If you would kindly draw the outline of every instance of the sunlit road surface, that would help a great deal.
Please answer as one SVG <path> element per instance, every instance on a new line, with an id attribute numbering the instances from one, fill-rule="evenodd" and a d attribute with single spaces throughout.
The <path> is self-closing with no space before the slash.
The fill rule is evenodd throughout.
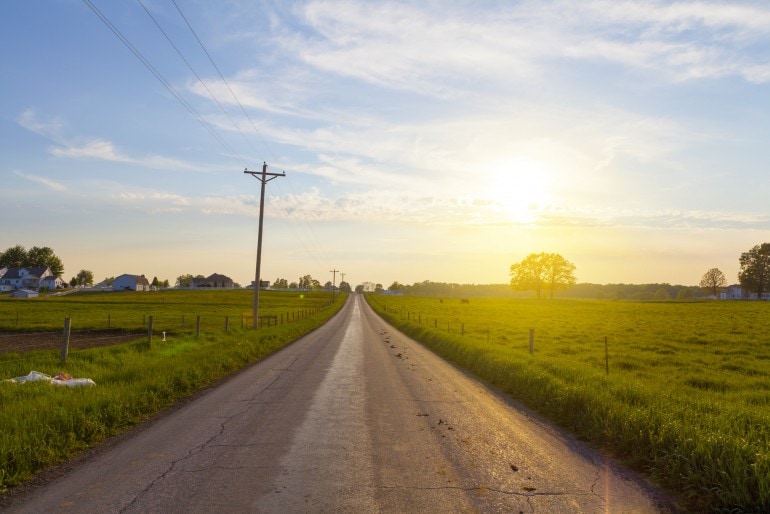
<path id="1" fill-rule="evenodd" d="M 131 437 L 123 440 L 15 504 L 10 512 L 207 512 L 399 512 L 540 512 L 544 513 L 657 512 L 668 510 L 658 493 L 601 456 L 511 404 L 381 321 L 358 295 L 352 295 L 344 309 L 328 324 Z"/>

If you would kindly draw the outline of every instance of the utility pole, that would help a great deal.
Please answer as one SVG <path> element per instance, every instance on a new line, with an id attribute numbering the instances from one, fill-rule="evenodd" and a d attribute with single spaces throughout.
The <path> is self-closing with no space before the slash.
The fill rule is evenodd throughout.
<path id="1" fill-rule="evenodd" d="M 340 272 L 341 278 L 341 284 L 342 286 L 342 282 L 343 284 L 344 282 L 345 273 L 344 272 Z"/>
<path id="2" fill-rule="evenodd" d="M 336 278 L 336 273 L 340 271 L 338 270 L 334 269 L 329 271 L 333 273 L 333 284 L 332 291 L 333 295 L 332 297 L 333 303 L 335 298 Z"/>
<path id="3" fill-rule="evenodd" d="M 266 183 L 280 176 L 285 176 L 285 172 L 277 173 L 267 173 L 267 164 L 263 163 L 262 172 L 250 171 L 246 168 L 243 173 L 251 175 L 260 181 L 261 185 L 258 238 L 255 279 L 254 286 L 253 323 L 253 328 L 258 328 L 259 293 L 260 283 L 262 241 L 265 189 Z"/>

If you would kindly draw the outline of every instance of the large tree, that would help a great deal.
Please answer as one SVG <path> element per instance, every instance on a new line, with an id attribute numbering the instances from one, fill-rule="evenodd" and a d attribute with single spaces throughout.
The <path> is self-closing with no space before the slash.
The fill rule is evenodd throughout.
<path id="1" fill-rule="evenodd" d="M 543 253 L 531 254 L 519 263 L 511 265 L 510 272 L 511 279 L 510 284 L 515 291 L 535 291 L 537 298 L 541 298 L 544 288 L 552 299 L 556 290 L 567 288 L 575 284 L 576 280 L 574 274 L 575 266 L 558 253 Z"/>
<path id="2" fill-rule="evenodd" d="M 710 268 L 703 276 L 699 284 L 701 288 L 707 290 L 712 296 L 716 297 L 721 289 L 727 286 L 726 279 L 724 273 L 717 268 Z"/>
<path id="3" fill-rule="evenodd" d="M 93 273 L 89 270 L 80 270 L 76 276 L 77 284 L 84 286 L 88 286 L 93 285 L 94 278 L 93 277 Z"/>
<path id="4" fill-rule="evenodd" d="M 0 254 L 0 268 L 9 267 L 24 267 L 27 257 L 27 252 L 23 245 L 17 245 L 10 248 Z"/>
<path id="5" fill-rule="evenodd" d="M 175 283 L 176 287 L 183 288 L 188 288 L 191 286 L 193 277 L 191 274 L 186 274 L 178 276 Z"/>
<path id="6" fill-rule="evenodd" d="M 313 287 L 315 281 L 312 277 L 312 276 L 308 274 L 303 276 L 299 278 L 299 282 L 298 284 L 299 288 L 304 289 L 309 289 Z"/>
<path id="7" fill-rule="evenodd" d="M 740 259 L 740 268 L 738 276 L 741 286 L 749 292 L 757 294 L 757 298 L 761 298 L 762 294 L 768 291 L 770 284 L 770 242 L 755 246 L 750 250 L 741 254 Z"/>
<path id="8" fill-rule="evenodd" d="M 33 246 L 27 253 L 27 261 L 25 266 L 34 267 L 48 267 L 54 276 L 61 276 L 64 272 L 64 268 L 62 262 L 59 257 L 55 255 L 54 251 L 49 247 L 41 247 Z"/>
<path id="9" fill-rule="evenodd" d="M 61 260 L 50 247 L 40 247 L 34 246 L 28 251 L 21 245 L 17 245 L 8 249 L 0 255 L 0 267 L 42 267 L 49 268 L 51 272 L 54 276 L 61 277 L 65 271 Z"/>

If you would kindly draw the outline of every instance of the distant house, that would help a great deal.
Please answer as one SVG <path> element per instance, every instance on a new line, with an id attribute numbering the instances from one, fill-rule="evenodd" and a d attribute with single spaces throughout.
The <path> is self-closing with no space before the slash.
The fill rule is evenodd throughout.
<path id="1" fill-rule="evenodd" d="M 13 290 L 24 289 L 36 291 L 41 287 L 41 280 L 54 276 L 48 267 L 13 267 L 7 268 L 0 279 L 0 286 L 4 290 Z"/>
<path id="2" fill-rule="evenodd" d="M 49 290 L 53 290 L 64 287 L 64 281 L 60 277 L 56 277 L 52 275 L 44 277 L 40 281 L 40 288 L 45 288 Z"/>
<path id="3" fill-rule="evenodd" d="M 40 294 L 36 291 L 24 289 L 20 289 L 11 293 L 11 298 L 35 298 Z"/>
<path id="4" fill-rule="evenodd" d="M 124 274 L 115 278 L 113 285 L 113 290 L 118 291 L 130 290 L 137 291 L 150 291 L 150 284 L 146 277 L 142 276 L 128 274 Z"/>
<path id="5" fill-rule="evenodd" d="M 730 285 L 723 290 L 719 295 L 719 298 L 723 300 L 734 299 L 742 299 L 747 298 L 742 289 L 739 285 Z"/>
<path id="6" fill-rule="evenodd" d="M 721 292 L 719 298 L 723 300 L 739 299 L 760 300 L 770 300 L 770 292 L 765 292 L 760 295 L 754 292 L 748 292 L 742 289 L 742 287 L 738 285 L 730 285 Z"/>
<path id="7" fill-rule="evenodd" d="M 0 268 L 0 292 L 12 291 L 13 287 L 9 285 L 6 285 L 2 283 L 2 279 L 6 272 L 7 272 L 8 268 L 4 268 Z"/>
<path id="8" fill-rule="evenodd" d="M 230 289 L 234 288 L 234 284 L 233 280 L 226 276 L 215 273 L 205 278 L 193 278 L 190 286 L 192 289 L 203 288 L 223 288 Z"/>

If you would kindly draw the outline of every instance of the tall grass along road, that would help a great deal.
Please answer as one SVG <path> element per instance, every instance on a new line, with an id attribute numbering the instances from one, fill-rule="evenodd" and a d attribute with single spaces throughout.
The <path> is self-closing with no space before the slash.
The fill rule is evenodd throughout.
<path id="1" fill-rule="evenodd" d="M 12 512 L 275 512 L 656 512 L 668 510 L 658 493 L 612 462 L 527 413 L 522 412 L 383 322 L 358 295 L 352 295 L 343 310 L 322 327 L 276 353 L 132 437 L 128 438 L 8 508 Z"/>

